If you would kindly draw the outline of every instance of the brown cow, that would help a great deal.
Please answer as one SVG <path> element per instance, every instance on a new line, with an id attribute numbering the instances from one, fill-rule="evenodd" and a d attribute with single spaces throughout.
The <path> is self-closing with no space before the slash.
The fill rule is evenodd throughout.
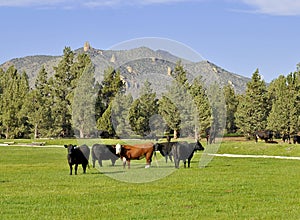
<path id="1" fill-rule="evenodd" d="M 149 168 L 151 164 L 153 152 L 154 152 L 154 144 L 152 143 L 144 143 L 146 144 L 127 145 L 116 144 L 116 154 L 121 156 L 120 157 L 123 159 L 123 167 L 125 168 L 127 161 L 128 167 L 129 169 L 130 167 L 130 161 L 133 160 L 139 160 L 145 157 L 146 161 L 146 165 L 145 168 Z"/>

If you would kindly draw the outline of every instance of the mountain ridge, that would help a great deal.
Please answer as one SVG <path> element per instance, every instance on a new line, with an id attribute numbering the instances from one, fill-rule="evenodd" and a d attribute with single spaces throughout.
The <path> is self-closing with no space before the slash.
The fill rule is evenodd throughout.
<path id="1" fill-rule="evenodd" d="M 126 83 L 128 89 L 138 89 L 146 79 L 153 84 L 157 84 L 159 82 L 160 84 L 154 86 L 155 91 L 163 92 L 164 89 L 161 88 L 161 83 L 169 84 L 173 79 L 171 73 L 175 66 L 179 59 L 187 72 L 188 78 L 191 82 L 196 77 L 201 76 L 204 84 L 208 86 L 213 83 L 216 82 L 223 86 L 230 84 L 234 87 L 236 93 L 242 93 L 245 91 L 247 82 L 251 79 L 228 71 L 216 65 L 209 61 L 205 60 L 197 62 L 193 62 L 176 56 L 167 51 L 161 50 L 153 50 L 147 47 L 142 47 L 126 50 L 103 50 L 90 47 L 88 48 L 83 47 L 73 50 L 75 54 L 86 53 L 90 56 L 92 61 L 95 66 L 96 80 L 101 81 L 103 80 L 104 71 L 107 67 L 111 66 L 116 69 L 120 69 L 122 78 Z M 21 72 L 25 71 L 29 78 L 30 86 L 33 86 L 37 75 L 43 65 L 50 76 L 51 76 L 55 73 L 53 67 L 57 66 L 62 57 L 63 56 L 39 55 L 34 55 L 12 59 L 0 65 L 3 70 L 7 70 L 13 64 L 17 70 Z"/>

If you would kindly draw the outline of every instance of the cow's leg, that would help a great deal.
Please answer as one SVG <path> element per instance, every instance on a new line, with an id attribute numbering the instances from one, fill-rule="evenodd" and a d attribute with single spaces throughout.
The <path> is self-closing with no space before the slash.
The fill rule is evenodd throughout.
<path id="1" fill-rule="evenodd" d="M 92 161 L 93 165 L 93 168 L 95 168 L 95 161 L 97 160 L 93 159 Z"/>
<path id="2" fill-rule="evenodd" d="M 171 162 L 173 162 L 172 157 L 173 156 L 169 155 L 169 158 Z"/>
<path id="3" fill-rule="evenodd" d="M 115 166 L 115 161 L 117 160 L 112 159 L 111 158 L 112 166 Z"/>
<path id="4" fill-rule="evenodd" d="M 188 162 L 188 168 L 190 168 L 190 163 L 191 159 L 189 157 Z"/>
<path id="5" fill-rule="evenodd" d="M 130 169 L 130 160 L 128 160 L 126 161 L 128 165 L 128 169 Z"/>
<path id="6" fill-rule="evenodd" d="M 165 160 L 167 164 L 168 155 L 165 155 Z"/>
<path id="7" fill-rule="evenodd" d="M 99 166 L 102 167 L 103 166 L 102 161 L 102 159 L 99 159 L 98 162 L 99 162 Z"/>
<path id="8" fill-rule="evenodd" d="M 146 164 L 145 168 L 150 168 L 151 162 L 151 158 L 146 160 L 147 161 Z"/>
<path id="9" fill-rule="evenodd" d="M 77 175 L 78 164 L 75 164 L 75 175 Z"/>
<path id="10" fill-rule="evenodd" d="M 82 164 L 83 170 L 84 175 L 86 172 L 86 170 L 87 164 Z"/>
<path id="11" fill-rule="evenodd" d="M 184 162 L 184 168 L 186 168 L 186 160 L 182 161 Z"/>
<path id="12" fill-rule="evenodd" d="M 179 159 L 175 157 L 174 158 L 175 168 L 179 168 Z"/>
<path id="13" fill-rule="evenodd" d="M 70 170 L 70 175 L 72 175 L 72 164 L 69 164 Z"/>
<path id="14" fill-rule="evenodd" d="M 125 170 L 126 163 L 126 159 L 127 158 L 123 157 L 123 167 Z"/>

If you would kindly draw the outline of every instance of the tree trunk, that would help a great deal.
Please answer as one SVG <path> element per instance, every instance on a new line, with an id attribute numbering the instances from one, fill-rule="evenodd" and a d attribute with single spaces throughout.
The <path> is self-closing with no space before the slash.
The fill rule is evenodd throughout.
<path id="1" fill-rule="evenodd" d="M 80 138 L 84 138 L 84 131 L 82 127 L 79 131 L 80 133 Z"/>
<path id="2" fill-rule="evenodd" d="M 35 124 L 34 133 L 34 139 L 37 139 L 38 135 L 38 124 Z"/>
<path id="3" fill-rule="evenodd" d="M 178 138 L 178 134 L 177 130 L 174 130 L 174 139 L 177 139 Z"/>

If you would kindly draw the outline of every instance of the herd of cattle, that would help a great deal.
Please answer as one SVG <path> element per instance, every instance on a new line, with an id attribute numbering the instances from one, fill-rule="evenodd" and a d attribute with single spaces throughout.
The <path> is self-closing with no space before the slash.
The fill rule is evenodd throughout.
<path id="1" fill-rule="evenodd" d="M 89 158 L 91 153 L 93 167 L 95 167 L 96 160 L 98 160 L 99 166 L 103 167 L 102 160 L 111 160 L 112 166 L 114 166 L 117 160 L 120 159 L 123 161 L 123 165 L 124 169 L 127 163 L 128 168 L 130 168 L 130 160 L 138 160 L 144 158 L 146 159 L 146 164 L 145 168 L 149 168 L 151 164 L 153 154 L 156 159 L 156 151 L 159 151 L 164 158 L 165 156 L 166 162 L 168 158 L 173 162 L 172 157 L 174 160 L 175 168 L 179 168 L 180 159 L 184 162 L 184 167 L 186 167 L 186 162 L 188 163 L 188 167 L 190 167 L 190 162 L 193 156 L 195 151 L 200 151 L 204 150 L 204 149 L 200 142 L 196 141 L 195 143 L 181 142 L 171 142 L 170 141 L 163 143 L 148 143 L 133 145 L 126 145 L 120 144 L 112 145 L 94 144 L 91 149 L 85 144 L 78 147 L 75 145 L 70 144 L 68 145 L 64 145 L 68 152 L 67 158 L 70 169 L 70 175 L 72 175 L 73 165 L 75 165 L 75 176 L 77 173 L 78 165 L 81 164 L 83 169 L 83 173 L 86 173 L 86 168 L 89 164 Z"/>
<path id="2" fill-rule="evenodd" d="M 83 172 L 86 173 L 86 168 L 89 164 L 89 158 L 91 152 L 93 168 L 94 167 L 97 159 L 100 167 L 104 166 L 101 161 L 110 159 L 113 167 L 119 158 L 123 161 L 123 165 L 124 169 L 127 163 L 128 168 L 130 168 L 130 160 L 138 160 L 144 158 L 146 159 L 146 168 L 150 167 L 152 160 L 152 156 L 156 157 L 156 152 L 159 151 L 167 163 L 168 159 L 172 162 L 174 158 L 175 168 L 179 168 L 179 163 L 182 159 L 185 168 L 187 163 L 190 168 L 190 163 L 195 151 L 200 151 L 205 150 L 198 140 L 194 143 L 183 142 L 171 142 L 169 138 L 165 143 L 148 143 L 133 145 L 126 145 L 120 144 L 112 145 L 94 144 L 91 149 L 86 145 L 78 146 L 70 144 L 64 146 L 68 149 L 68 154 L 67 158 L 70 169 L 70 175 L 72 175 L 73 165 L 75 165 L 75 174 L 77 174 L 78 165 L 81 164 L 83 168 Z M 257 131 L 254 135 L 256 142 L 261 139 L 268 143 L 279 143 L 273 140 L 273 131 L 263 130 L 265 131 Z M 291 143 L 291 138 L 289 134 L 284 134 L 282 138 L 283 142 Z M 300 143 L 300 136 L 296 134 L 293 138 L 293 144 Z M 208 139 L 207 143 L 211 143 L 215 137 Z"/>
<path id="3" fill-rule="evenodd" d="M 273 141 L 273 137 L 274 135 L 273 131 L 267 130 L 262 130 L 260 131 L 256 131 L 254 135 L 256 141 L 257 143 L 258 139 L 261 139 L 268 143 L 279 143 L 275 141 Z M 283 143 L 284 142 L 291 143 L 291 137 L 289 133 L 284 133 L 282 136 Z M 300 136 L 298 135 L 294 135 L 293 138 L 293 142 L 294 144 L 299 143 L 300 145 Z"/>

